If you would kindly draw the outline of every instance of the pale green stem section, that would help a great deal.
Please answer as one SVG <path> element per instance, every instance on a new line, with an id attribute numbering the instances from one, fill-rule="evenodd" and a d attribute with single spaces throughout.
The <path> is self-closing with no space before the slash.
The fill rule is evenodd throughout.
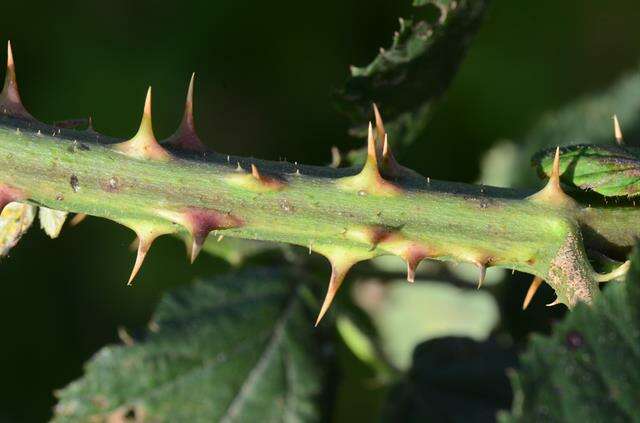
<path id="1" fill-rule="evenodd" d="M 364 195 L 338 188 L 336 179 L 358 171 L 293 165 L 289 163 L 230 158 L 211 153 L 208 157 L 183 155 L 169 162 L 132 159 L 111 149 L 106 138 L 97 143 L 98 136 L 74 131 L 56 129 L 0 116 L 0 183 L 25 191 L 30 202 L 54 209 L 98 216 L 124 223 L 143 222 L 163 232 L 187 232 L 166 218 L 166 212 L 177 212 L 192 207 L 228 212 L 242 220 L 244 225 L 219 232 L 231 237 L 292 243 L 323 251 L 334 249 L 358 257 L 370 255 L 400 254 L 410 246 L 425 248 L 436 259 L 472 262 L 481 265 L 506 267 L 541 276 L 555 288 L 561 302 L 571 305 L 578 300 L 590 301 L 597 290 L 597 282 L 585 255 L 578 226 L 583 223 L 590 227 L 589 238 L 622 250 L 631 245 L 633 234 L 637 234 L 638 211 L 634 210 L 586 209 L 566 210 L 526 200 L 527 193 L 494 188 L 414 179 L 398 182 L 405 192 L 396 196 Z M 281 190 L 259 192 L 229 182 L 229 175 L 237 175 L 237 159 L 247 171 L 254 162 L 262 173 L 275 175 L 286 182 Z M 381 228 L 395 237 L 373 245 L 366 235 Z M 585 279 L 580 287 L 573 287 L 566 279 L 575 276 L 576 268 Z M 573 268 L 567 271 L 567 259 Z"/>

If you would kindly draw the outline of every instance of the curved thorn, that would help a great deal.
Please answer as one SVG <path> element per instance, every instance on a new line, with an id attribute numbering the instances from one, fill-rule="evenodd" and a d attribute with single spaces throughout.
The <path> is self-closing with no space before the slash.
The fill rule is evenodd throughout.
<path id="1" fill-rule="evenodd" d="M 614 129 L 614 134 L 616 142 L 619 146 L 624 144 L 623 139 L 623 137 L 619 122 L 617 117 L 618 116 L 614 114 L 612 118 L 613 119 Z"/>
<path id="2" fill-rule="evenodd" d="M 413 261 L 407 261 L 407 281 L 411 283 L 415 283 L 415 274 L 417 266 L 418 263 L 417 263 Z"/>
<path id="3" fill-rule="evenodd" d="M 340 166 L 341 160 L 341 155 L 339 149 L 335 146 L 334 145 L 331 149 L 331 154 L 332 158 L 331 163 L 329 166 L 333 168 L 337 168 Z"/>
<path id="4" fill-rule="evenodd" d="M 254 178 L 259 181 L 263 180 L 257 168 L 254 164 L 251 164 L 251 173 Z"/>
<path id="5" fill-rule="evenodd" d="M 334 299 L 336 294 L 345 278 L 346 274 L 351 267 L 353 263 L 346 263 L 342 265 L 338 264 L 331 260 L 332 271 L 329 284 L 327 290 L 322 306 L 314 326 L 316 326 L 316 328 L 330 307 Z"/>
<path id="6" fill-rule="evenodd" d="M 538 289 L 541 285 L 543 281 L 543 279 L 538 276 L 535 276 L 527 292 L 523 302 L 522 309 L 522 310 L 526 310 Z"/>
<path id="7" fill-rule="evenodd" d="M 596 274 L 595 278 L 597 282 L 608 282 L 614 279 L 616 279 L 626 274 L 630 267 L 631 263 L 628 259 L 627 261 L 611 272 L 604 274 Z"/>
<path id="8" fill-rule="evenodd" d="M 354 259 L 350 259 L 340 255 L 333 257 L 327 257 L 331 265 L 331 276 L 325 297 L 316 320 L 315 326 L 317 326 L 329 309 L 347 273 L 358 260 Z"/>
<path id="9" fill-rule="evenodd" d="M 485 280 L 486 276 L 486 266 L 483 264 L 477 263 L 476 265 L 478 266 L 479 270 L 479 275 L 477 289 L 481 288 Z"/>
<path id="10" fill-rule="evenodd" d="M 549 180 L 549 184 L 553 184 L 552 185 L 554 189 L 562 191 L 560 184 L 560 148 L 556 147 L 552 169 L 552 171 Z"/>
<path id="11" fill-rule="evenodd" d="M 139 271 L 143 263 L 147 253 L 152 243 L 156 239 L 157 235 L 151 232 L 145 235 L 138 234 L 137 238 L 138 242 L 136 259 L 131 273 L 127 284 L 128 286 L 132 285 L 133 280 Z"/>
<path id="12" fill-rule="evenodd" d="M 547 307 L 551 307 L 556 305 L 561 304 L 558 298 L 556 298 L 553 302 L 546 304 Z"/>
<path id="13" fill-rule="evenodd" d="M 87 216 L 86 214 L 82 213 L 77 213 L 69 222 L 69 226 L 75 226 L 81 223 Z"/>

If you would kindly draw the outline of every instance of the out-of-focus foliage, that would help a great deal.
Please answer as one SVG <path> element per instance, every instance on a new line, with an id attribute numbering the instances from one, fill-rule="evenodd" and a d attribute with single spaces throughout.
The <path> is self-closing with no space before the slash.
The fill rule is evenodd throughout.
<path id="1" fill-rule="evenodd" d="M 396 280 L 385 284 L 372 281 L 364 281 L 357 284 L 354 289 L 355 300 L 370 316 L 377 331 L 383 355 L 398 369 L 405 370 L 409 368 L 413 351 L 418 344 L 426 340 L 448 335 L 465 336 L 478 340 L 485 340 L 499 321 L 499 312 L 494 298 L 486 291 L 468 290 L 457 288 L 445 283 L 419 281 L 411 285 L 404 280 Z"/>
<path id="2" fill-rule="evenodd" d="M 531 339 L 527 352 L 521 356 L 521 369 L 511 377 L 516 395 L 511 413 L 502 415 L 501 422 L 624 422 L 640 420 L 640 372 L 637 367 L 640 354 L 640 250 L 637 245 L 631 259 L 632 265 L 625 282 L 612 282 L 592 306 L 580 304 L 556 327 L 550 337 L 536 335 Z"/>
<path id="3" fill-rule="evenodd" d="M 104 347 L 87 365 L 85 375 L 59 392 L 54 421 L 62 422 L 83 421 L 123 421 L 130 419 L 137 421 L 174 422 L 316 421 L 320 418 L 319 400 L 323 389 L 322 372 L 317 359 L 320 349 L 304 299 L 306 288 L 299 276 L 264 268 L 254 268 L 205 281 L 178 290 L 164 297 L 156 312 L 145 336 L 141 340 L 125 337 L 128 345 Z"/>
<path id="4" fill-rule="evenodd" d="M 413 0 L 415 17 L 410 19 L 399 18 L 400 27 L 393 35 L 392 44 L 388 49 L 382 48 L 372 62 L 364 67 L 351 67 L 351 76 L 344 87 L 337 95 L 339 108 L 349 115 L 353 123 L 360 126 L 371 117 L 371 105 L 374 101 L 382 108 L 390 138 L 395 144 L 408 144 L 414 141 L 426 125 L 430 110 L 451 83 L 472 39 L 479 27 L 489 0 Z"/>
<path id="5" fill-rule="evenodd" d="M 492 341 L 478 342 L 467 338 L 445 337 L 425 342 L 419 345 L 414 352 L 412 365 L 404 379 L 392 390 L 386 403 L 383 421 L 390 422 L 489 422 L 494 420 L 497 411 L 509 406 L 511 402 L 511 392 L 506 374 L 506 369 L 515 365 L 516 357 L 513 351 L 502 347 Z"/>
<path id="6" fill-rule="evenodd" d="M 558 111 L 547 114 L 529 133 L 522 142 L 523 149 L 519 155 L 517 168 L 522 170 L 516 184 L 529 185 L 535 180 L 535 173 L 530 171 L 529 161 L 538 151 L 546 148 L 576 144 L 614 144 L 614 131 L 611 117 L 615 113 L 620 120 L 625 138 L 633 140 L 640 134 L 640 70 L 636 70 L 600 93 L 577 100 Z"/>
<path id="7" fill-rule="evenodd" d="M 612 145 L 574 145 L 561 148 L 560 164 L 561 180 L 565 184 L 585 190 L 591 190 L 606 196 L 637 196 L 640 192 L 640 149 L 633 147 Z M 547 149 L 540 152 L 533 157 L 532 161 L 539 174 L 548 177 L 551 171 L 555 149 Z"/>

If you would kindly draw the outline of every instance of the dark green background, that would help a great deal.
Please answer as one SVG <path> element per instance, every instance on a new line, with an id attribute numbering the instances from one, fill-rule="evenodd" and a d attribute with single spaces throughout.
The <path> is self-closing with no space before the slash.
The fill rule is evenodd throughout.
<path id="1" fill-rule="evenodd" d="M 13 2 L 1 5 L 0 42 L 12 39 L 23 100 L 33 115 L 46 122 L 92 115 L 99 132 L 125 137 L 135 133 L 147 85 L 154 86 L 154 123 L 159 138 L 171 134 L 181 117 L 184 93 L 190 72 L 197 71 L 196 118 L 201 136 L 209 146 L 220 152 L 320 164 L 330 162 L 329 148 L 335 144 L 344 151 L 361 145 L 345 133 L 349 123 L 334 111 L 330 94 L 344 82 L 349 64 L 363 65 L 371 59 L 380 46 L 388 46 L 399 16 L 411 16 L 409 1 L 369 1 L 279 2 L 220 0 L 205 2 L 164 2 L 117 0 L 105 2 Z M 168 288 L 228 268 L 222 261 L 203 255 L 189 267 L 182 244 L 166 237 L 155 245 L 133 289 L 124 285 L 134 259 L 127 248 L 134 234 L 113 223 L 91 218 L 77 228 L 66 228 L 59 239 L 51 241 L 41 232 L 33 229 L 1 264 L 0 331 L 3 340 L 0 350 L 0 421 L 30 422 L 46 420 L 54 403 L 52 391 L 80 376 L 82 363 L 107 342 L 117 341 L 117 326 L 134 328 L 145 324 L 160 295 Z M 635 1 L 496 1 L 492 4 L 486 20 L 459 73 L 428 129 L 432 142 L 418 144 L 398 155 L 403 163 L 432 178 L 472 182 L 477 176 L 480 155 L 499 138 L 520 139 L 544 112 L 557 108 L 575 97 L 602 88 L 637 65 L 640 49 L 640 8 Z M 505 306 L 507 319 L 515 321 L 527 318 L 515 310 L 522 296 Z M 365 402 L 356 402 L 351 418 L 363 417 L 371 407 Z"/>

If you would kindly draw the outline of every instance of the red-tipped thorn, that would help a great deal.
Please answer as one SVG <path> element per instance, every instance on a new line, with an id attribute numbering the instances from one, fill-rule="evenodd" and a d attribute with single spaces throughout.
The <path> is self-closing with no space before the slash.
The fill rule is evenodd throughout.
<path id="1" fill-rule="evenodd" d="M 526 310 L 535 294 L 541 285 L 543 281 L 543 279 L 538 276 L 535 276 L 527 292 L 523 302 L 522 309 L 522 310 Z"/>
<path id="2" fill-rule="evenodd" d="M 17 79 L 16 78 L 15 65 L 10 40 L 7 43 L 7 65 L 4 85 L 0 94 L 0 113 L 6 114 L 27 119 L 34 119 L 27 111 L 22 104 L 18 89 Z"/>
<path id="3" fill-rule="evenodd" d="M 195 71 L 191 77 L 189 84 L 186 98 L 183 118 L 179 127 L 175 133 L 166 142 L 186 150 L 201 152 L 206 151 L 207 149 L 198 136 L 195 129 L 193 110 L 193 101 L 194 89 Z"/>

